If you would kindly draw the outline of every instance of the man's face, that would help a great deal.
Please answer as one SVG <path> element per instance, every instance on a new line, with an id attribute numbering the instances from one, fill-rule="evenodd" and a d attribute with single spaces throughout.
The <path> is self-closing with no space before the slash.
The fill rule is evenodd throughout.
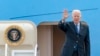
<path id="1" fill-rule="evenodd" d="M 80 21 L 81 15 L 79 12 L 74 12 L 72 15 L 72 17 L 75 24 L 76 22 L 76 24 Z"/>

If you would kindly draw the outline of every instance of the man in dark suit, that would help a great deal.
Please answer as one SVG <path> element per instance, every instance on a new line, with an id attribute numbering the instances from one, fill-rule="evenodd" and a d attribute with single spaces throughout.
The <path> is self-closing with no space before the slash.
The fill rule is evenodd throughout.
<path id="1" fill-rule="evenodd" d="M 90 56 L 90 45 L 89 32 L 89 28 L 87 24 L 85 23 L 87 22 L 81 21 L 80 22 L 81 16 L 81 11 L 79 10 L 74 10 L 72 11 L 72 15 L 73 21 L 69 22 L 65 22 L 65 19 L 68 18 L 68 14 L 67 10 L 64 10 L 63 18 L 62 19 L 58 24 L 59 28 L 63 31 L 64 31 L 66 35 L 65 42 L 63 46 L 62 52 L 61 56 Z"/>

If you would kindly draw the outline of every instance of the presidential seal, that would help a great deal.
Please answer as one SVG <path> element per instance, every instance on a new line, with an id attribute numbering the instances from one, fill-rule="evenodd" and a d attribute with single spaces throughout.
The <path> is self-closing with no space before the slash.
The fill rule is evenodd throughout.
<path id="1" fill-rule="evenodd" d="M 4 38 L 7 43 L 12 46 L 16 46 L 20 45 L 23 41 L 25 37 L 25 32 L 24 31 L 20 26 L 16 25 L 13 25 L 9 26 L 6 30 L 4 34 L 6 36 Z"/>

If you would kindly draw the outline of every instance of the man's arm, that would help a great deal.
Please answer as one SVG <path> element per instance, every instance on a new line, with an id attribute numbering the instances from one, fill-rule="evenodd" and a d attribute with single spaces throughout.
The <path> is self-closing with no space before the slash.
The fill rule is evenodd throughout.
<path id="1" fill-rule="evenodd" d="M 90 56 L 90 42 L 89 31 L 89 27 L 87 27 L 87 34 L 85 38 L 85 54 L 86 56 Z"/>
<path id="2" fill-rule="evenodd" d="M 62 31 L 66 32 L 67 30 L 68 25 L 67 24 L 66 22 L 61 20 L 60 22 L 59 20 L 58 26 Z"/>
<path id="3" fill-rule="evenodd" d="M 65 32 L 67 31 L 67 23 L 65 21 L 67 17 L 68 19 L 68 11 L 66 10 L 64 10 L 63 16 L 61 21 L 58 23 L 58 27 Z"/>

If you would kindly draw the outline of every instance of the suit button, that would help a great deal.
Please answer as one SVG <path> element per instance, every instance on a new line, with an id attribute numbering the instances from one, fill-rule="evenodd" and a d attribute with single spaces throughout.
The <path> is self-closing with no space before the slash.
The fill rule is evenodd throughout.
<path id="1" fill-rule="evenodd" d="M 76 48 L 76 46 L 73 47 Z"/>
<path id="2" fill-rule="evenodd" d="M 78 41 L 75 42 L 78 43 Z"/>

